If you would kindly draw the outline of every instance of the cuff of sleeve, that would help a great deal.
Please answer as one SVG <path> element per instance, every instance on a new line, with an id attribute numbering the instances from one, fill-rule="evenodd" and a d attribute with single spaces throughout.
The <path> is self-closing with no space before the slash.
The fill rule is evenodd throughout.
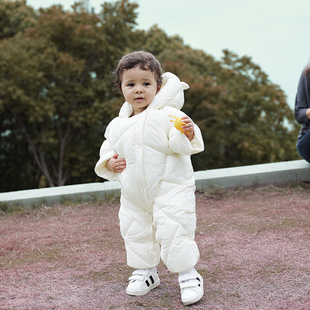
<path id="1" fill-rule="evenodd" d="M 114 155 L 114 151 L 111 151 L 109 152 L 100 158 L 95 167 L 95 172 L 98 176 L 111 181 L 116 180 L 117 180 L 117 174 L 108 169 L 106 163 L 107 165 L 107 161 Z"/>
<path id="2" fill-rule="evenodd" d="M 201 130 L 196 130 L 196 127 L 194 133 L 194 138 L 190 141 L 192 149 L 193 154 L 201 152 L 204 150 L 204 145 L 200 131 Z"/>

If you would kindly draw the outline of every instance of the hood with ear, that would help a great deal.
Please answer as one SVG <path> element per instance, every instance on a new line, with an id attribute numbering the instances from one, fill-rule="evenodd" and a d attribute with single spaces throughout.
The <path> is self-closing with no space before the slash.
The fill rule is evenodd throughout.
<path id="1" fill-rule="evenodd" d="M 160 90 L 156 95 L 153 100 L 147 108 L 148 109 L 157 109 L 161 108 L 165 106 L 169 106 L 175 108 L 179 110 L 183 107 L 184 101 L 184 90 L 188 89 L 189 85 L 184 82 L 181 82 L 177 76 L 169 72 L 163 73 L 163 83 Z M 126 101 L 121 108 L 119 113 L 119 117 L 123 117 L 127 118 L 132 114 L 133 110 L 130 104 Z"/>

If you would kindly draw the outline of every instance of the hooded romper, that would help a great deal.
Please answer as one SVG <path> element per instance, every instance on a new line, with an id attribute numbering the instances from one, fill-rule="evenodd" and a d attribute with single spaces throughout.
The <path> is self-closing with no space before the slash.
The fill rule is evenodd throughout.
<path id="1" fill-rule="evenodd" d="M 188 89 L 188 84 L 181 82 L 173 73 L 165 73 L 162 87 L 148 107 L 140 114 L 130 117 L 133 111 L 130 105 L 126 101 L 120 111 L 119 116 L 112 120 L 105 131 L 105 139 L 100 150 L 100 158 L 96 165 L 95 170 L 98 176 L 110 180 L 118 180 L 121 185 L 121 203 L 119 215 L 121 234 L 125 242 L 127 257 L 127 264 L 132 267 L 138 269 L 150 268 L 158 265 L 161 258 L 171 272 L 183 272 L 196 265 L 199 258 L 199 251 L 194 238 L 196 226 L 195 201 L 195 180 L 190 155 L 203 151 L 204 147 L 202 137 L 198 126 L 194 124 L 194 137 L 192 141 L 174 127 L 173 119 L 170 115 L 177 117 L 186 116 L 181 110 L 184 102 L 184 96 L 183 89 Z M 121 173 L 117 174 L 107 169 L 106 163 L 115 153 L 126 160 L 126 169 Z"/>

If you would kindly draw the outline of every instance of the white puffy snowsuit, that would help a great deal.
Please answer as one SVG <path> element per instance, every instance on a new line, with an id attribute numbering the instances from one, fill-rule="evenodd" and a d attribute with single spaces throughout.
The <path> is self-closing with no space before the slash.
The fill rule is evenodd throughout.
<path id="1" fill-rule="evenodd" d="M 179 117 L 186 115 L 180 111 L 184 102 L 183 88 L 188 88 L 188 84 L 181 82 L 173 73 L 165 73 L 162 87 L 149 106 L 140 114 L 130 117 L 133 111 L 130 105 L 126 101 L 120 111 L 119 116 L 112 120 L 105 133 L 105 139 L 100 150 L 100 160 L 96 163 L 95 171 L 98 176 L 110 180 L 118 180 L 121 184 L 121 206 L 119 212 L 121 234 L 125 242 L 127 257 L 127 264 L 135 269 L 149 268 L 157 266 L 161 258 L 171 272 L 183 272 L 196 265 L 199 258 L 199 251 L 194 238 L 196 226 L 195 201 L 195 183 L 193 169 L 191 164 L 190 155 L 203 151 L 203 140 L 198 126 L 194 124 L 194 139 L 190 142 L 187 137 L 174 127 L 173 118 L 168 115 Z M 126 169 L 121 173 L 117 174 L 107 169 L 106 163 L 115 153 L 119 154 L 119 158 L 126 158 Z"/>

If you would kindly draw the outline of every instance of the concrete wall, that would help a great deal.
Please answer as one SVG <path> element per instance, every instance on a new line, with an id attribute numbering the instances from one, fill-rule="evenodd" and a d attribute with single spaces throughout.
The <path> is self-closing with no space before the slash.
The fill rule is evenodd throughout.
<path id="1" fill-rule="evenodd" d="M 249 187 L 253 186 L 270 184 L 289 183 L 310 182 L 310 164 L 303 160 L 298 160 L 292 161 L 274 163 L 237 167 L 204 171 L 199 171 L 195 173 L 196 183 L 197 189 L 204 190 L 204 191 L 216 186 L 227 188 Z"/>
<path id="2" fill-rule="evenodd" d="M 310 164 L 303 160 L 264 164 L 229 168 L 201 171 L 195 172 L 196 184 L 197 190 L 205 191 L 217 186 L 225 188 L 231 188 L 248 187 L 260 185 L 284 183 L 289 183 L 310 182 Z M 116 197 L 120 195 L 120 183 L 116 182 L 92 183 L 40 189 L 0 193 L 0 204 L 6 204 L 8 207 L 17 206 L 27 207 L 35 205 L 60 203 L 68 200 L 77 201 L 79 200 L 88 201 L 92 199 Z"/>

